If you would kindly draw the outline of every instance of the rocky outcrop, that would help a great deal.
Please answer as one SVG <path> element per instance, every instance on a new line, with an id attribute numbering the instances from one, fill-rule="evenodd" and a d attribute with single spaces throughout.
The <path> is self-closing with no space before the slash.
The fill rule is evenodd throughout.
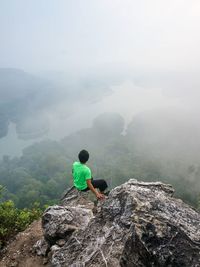
<path id="1" fill-rule="evenodd" d="M 96 208 L 85 193 L 83 194 L 73 189 L 66 193 L 62 200 L 62 206 L 54 206 L 45 211 L 43 218 L 44 237 L 48 241 L 51 258 L 51 265 L 55 267 L 81 267 L 85 266 L 96 267 L 115 267 L 122 266 L 133 267 L 154 266 L 195 267 L 200 266 L 200 214 L 180 200 L 172 197 L 174 191 L 171 186 L 158 182 L 146 183 L 131 179 L 126 183 L 113 189 L 105 200 L 99 201 Z M 95 210 L 95 215 L 91 213 Z"/>
<path id="2" fill-rule="evenodd" d="M 55 244 L 57 240 L 62 239 L 68 239 L 71 234 L 76 230 L 83 229 L 86 227 L 93 216 L 93 214 L 91 210 L 81 207 L 66 207 L 55 205 L 56 206 L 49 207 L 45 212 L 42 219 L 42 224 L 44 231 L 44 236 L 45 238 L 49 243 L 51 245 Z"/>

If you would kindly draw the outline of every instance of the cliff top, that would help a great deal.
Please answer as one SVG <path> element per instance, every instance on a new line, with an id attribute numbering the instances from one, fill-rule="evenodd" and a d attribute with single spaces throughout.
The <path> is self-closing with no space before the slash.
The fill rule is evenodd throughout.
<path id="1" fill-rule="evenodd" d="M 73 188 L 69 190 L 64 194 L 60 205 L 51 206 L 44 213 L 42 219 L 42 224 L 44 237 L 37 242 L 34 248 L 38 255 L 43 255 L 49 266 L 62 267 L 80 267 L 84 266 L 97 267 L 101 267 L 105 266 L 112 267 L 122 266 L 133 267 L 154 266 L 195 267 L 200 266 L 200 214 L 182 201 L 173 197 L 174 190 L 171 185 L 164 184 L 160 182 L 140 182 L 134 179 L 132 179 L 127 182 L 113 189 L 105 200 L 100 201 L 96 204 L 90 200 L 90 193 L 82 193 Z"/>

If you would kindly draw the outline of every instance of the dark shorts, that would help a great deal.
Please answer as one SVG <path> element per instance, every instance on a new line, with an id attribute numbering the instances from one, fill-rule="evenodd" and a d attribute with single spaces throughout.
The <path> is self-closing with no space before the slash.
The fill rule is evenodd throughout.
<path id="1" fill-rule="evenodd" d="M 103 179 L 95 179 L 95 181 L 92 177 L 91 182 L 94 188 L 96 188 L 100 190 L 100 192 L 106 191 L 105 190 L 108 186 L 105 180 Z M 81 191 L 87 191 L 90 189 L 88 188 L 85 189 Z"/>

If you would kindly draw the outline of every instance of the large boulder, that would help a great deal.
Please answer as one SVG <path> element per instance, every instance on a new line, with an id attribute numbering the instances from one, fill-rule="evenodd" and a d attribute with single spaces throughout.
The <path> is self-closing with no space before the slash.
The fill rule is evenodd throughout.
<path id="1" fill-rule="evenodd" d="M 180 200 L 172 197 L 174 191 L 171 186 L 158 182 L 146 183 L 131 179 L 126 183 L 113 189 L 104 201 L 99 201 L 95 217 L 88 217 L 87 224 L 83 227 L 79 227 L 66 239 L 66 243 L 52 252 L 51 264 L 55 267 L 81 267 L 85 266 L 96 267 L 116 267 L 120 266 L 127 267 L 165 266 L 178 267 L 195 267 L 200 266 L 200 216 L 198 212 Z M 68 214 L 68 208 L 66 207 L 61 210 L 59 217 L 65 217 L 62 210 Z M 75 217 L 79 220 L 78 215 L 82 218 L 84 217 L 80 210 L 76 210 L 77 214 Z M 63 227 L 68 231 L 64 226 L 53 226 L 58 229 Z M 73 221 L 67 219 L 67 224 L 71 224 Z M 66 226 L 66 221 L 64 218 L 63 222 Z M 87 217 L 87 212 L 84 216 Z"/>
<path id="2" fill-rule="evenodd" d="M 51 245 L 55 244 L 57 240 L 62 239 L 68 240 L 66 239 L 76 230 L 80 229 L 84 229 L 88 224 L 93 215 L 92 211 L 89 209 L 84 208 L 80 207 L 67 207 L 55 205 L 48 208 L 44 213 L 42 219 L 42 228 L 43 226 L 45 241 L 46 239 L 49 243 Z"/>
<path id="3" fill-rule="evenodd" d="M 68 206 L 77 207 L 77 206 L 86 208 L 92 210 L 94 207 L 94 202 L 91 200 L 95 197 L 91 195 L 91 191 L 81 191 L 77 190 L 74 186 L 64 192 L 62 198 L 61 196 L 61 201 L 60 201 L 62 206 Z"/>

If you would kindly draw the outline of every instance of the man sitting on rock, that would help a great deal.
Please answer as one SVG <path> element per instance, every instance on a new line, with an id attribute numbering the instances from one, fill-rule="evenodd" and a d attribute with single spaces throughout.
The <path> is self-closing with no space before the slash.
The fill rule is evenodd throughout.
<path id="1" fill-rule="evenodd" d="M 93 180 L 90 169 L 86 164 L 89 158 L 89 154 L 88 151 L 84 150 L 83 150 L 81 151 L 80 151 L 78 156 L 79 160 L 79 162 L 74 162 L 73 165 L 72 172 L 74 180 L 74 185 L 78 190 L 82 191 L 86 191 L 91 190 L 95 195 L 97 199 L 104 199 L 105 197 L 104 192 L 107 187 L 108 187 L 106 181 L 102 179 L 97 180 Z M 99 191 L 97 190 L 98 188 L 99 190 Z"/>

